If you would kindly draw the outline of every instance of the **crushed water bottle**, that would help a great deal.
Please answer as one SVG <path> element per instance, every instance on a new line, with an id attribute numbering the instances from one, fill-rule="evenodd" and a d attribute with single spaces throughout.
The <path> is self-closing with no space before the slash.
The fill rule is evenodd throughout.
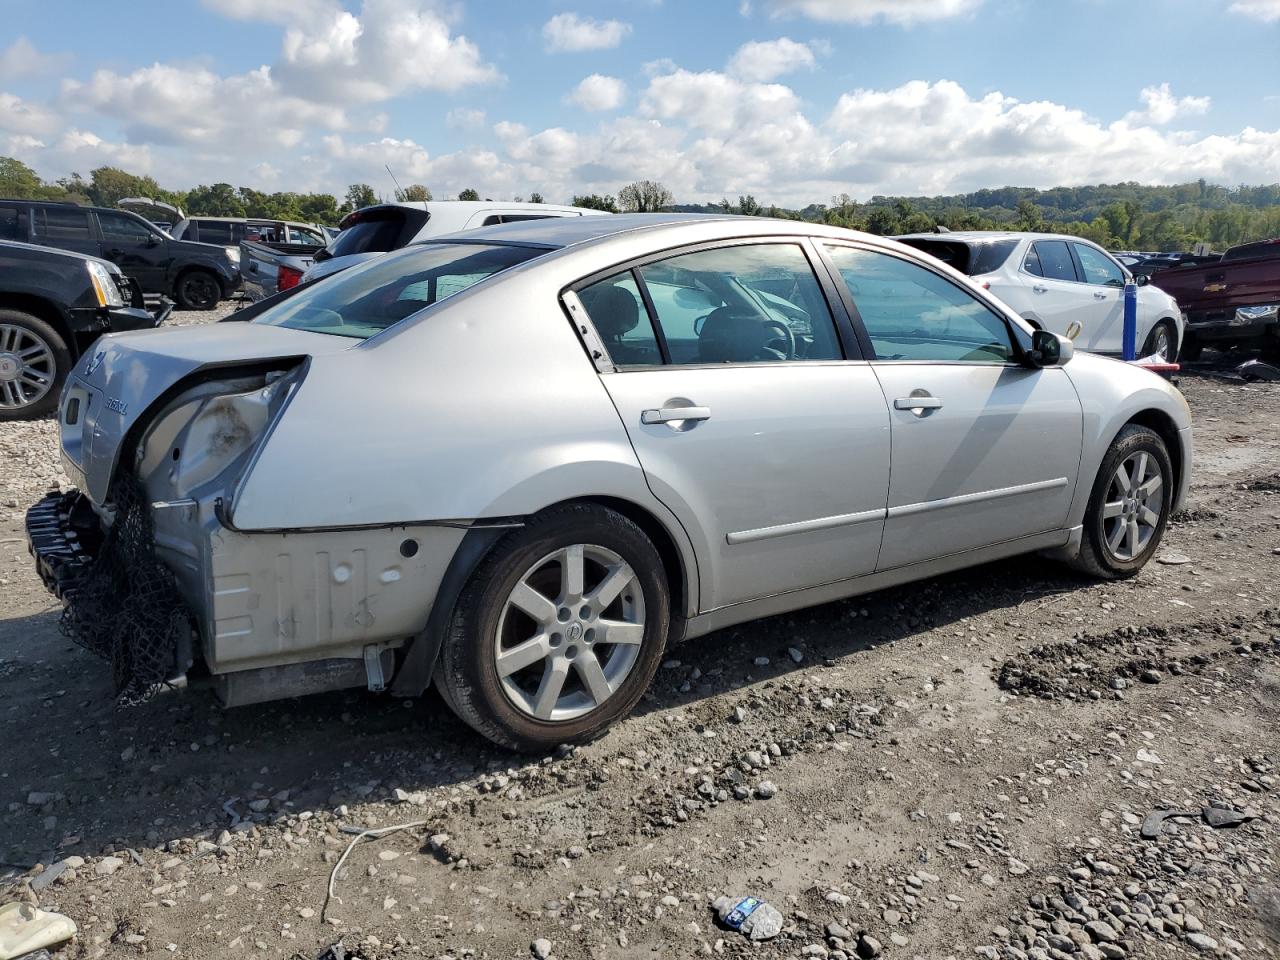
<path id="1" fill-rule="evenodd" d="M 723 896 L 714 901 L 713 906 L 721 923 L 727 928 L 741 933 L 753 941 L 761 941 L 774 938 L 781 932 L 784 922 L 783 916 L 776 908 L 759 898 L 749 897 L 736 898 Z"/>

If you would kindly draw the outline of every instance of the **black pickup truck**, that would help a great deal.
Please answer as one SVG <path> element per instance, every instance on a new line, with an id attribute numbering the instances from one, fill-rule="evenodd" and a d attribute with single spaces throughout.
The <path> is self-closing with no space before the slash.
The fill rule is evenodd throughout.
<path id="1" fill-rule="evenodd" d="M 152 328 L 162 323 L 173 309 L 173 303 L 163 299 L 153 311 L 145 308 L 142 289 L 113 263 L 86 255 L 25 243 L 0 240 L 0 421 L 37 418 L 53 410 L 70 369 L 103 333 Z"/>

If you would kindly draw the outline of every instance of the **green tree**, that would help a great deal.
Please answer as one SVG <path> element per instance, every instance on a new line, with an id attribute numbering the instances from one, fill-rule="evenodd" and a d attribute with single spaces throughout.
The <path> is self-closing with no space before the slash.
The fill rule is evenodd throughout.
<path id="1" fill-rule="evenodd" d="M 572 206 L 605 211 L 616 214 L 619 210 L 614 197 L 610 195 L 603 196 L 595 194 L 589 195 L 574 195 L 571 200 Z"/>
<path id="2" fill-rule="evenodd" d="M 619 192 L 618 201 L 622 208 L 632 212 L 656 212 L 674 203 L 674 195 L 661 183 L 649 180 L 640 180 L 624 186 Z"/>
<path id="3" fill-rule="evenodd" d="M 210 186 L 198 185 L 190 190 L 186 197 L 186 212 L 191 215 L 242 217 L 247 215 L 246 207 L 240 192 L 227 183 L 216 183 Z"/>
<path id="4" fill-rule="evenodd" d="M 378 203 L 378 196 L 371 185 L 363 183 L 349 185 L 345 198 L 344 208 L 349 211 L 371 206 Z"/>
<path id="5" fill-rule="evenodd" d="M 161 189 L 157 182 L 149 176 L 137 176 L 115 167 L 103 166 L 92 171 L 87 193 L 94 206 L 114 207 L 124 197 L 144 197 L 164 200 L 169 196 L 168 192 Z"/>
<path id="6" fill-rule="evenodd" d="M 339 212 L 337 199 L 332 194 L 308 194 L 301 197 L 299 203 L 300 219 L 305 222 L 311 222 L 329 225 L 336 225 L 343 215 Z"/>
<path id="7" fill-rule="evenodd" d="M 1016 207 L 1018 230 L 1040 232 L 1044 230 L 1044 217 L 1040 207 L 1030 200 L 1019 200 Z"/>
<path id="8" fill-rule="evenodd" d="M 476 201 L 480 200 L 480 195 L 474 188 L 466 188 L 459 193 L 457 199 L 461 201 Z"/>
<path id="9" fill-rule="evenodd" d="M 536 192 L 530 193 L 529 202 L 539 204 L 544 203 L 544 199 L 541 193 L 534 191 Z"/>
<path id="10" fill-rule="evenodd" d="M 425 202 L 433 199 L 431 192 L 425 185 L 419 184 L 412 184 L 409 186 L 395 191 L 396 200 L 402 202 Z"/>
<path id="11" fill-rule="evenodd" d="M 46 188 L 40 178 L 34 170 L 15 158 L 9 157 L 0 157 L 0 196 L 16 199 L 43 199 L 43 192 Z"/>
<path id="12" fill-rule="evenodd" d="M 892 209 L 882 206 L 876 206 L 870 212 L 867 218 L 867 231 L 876 235 L 885 236 L 897 234 L 901 232 L 899 228 L 900 221 Z"/>

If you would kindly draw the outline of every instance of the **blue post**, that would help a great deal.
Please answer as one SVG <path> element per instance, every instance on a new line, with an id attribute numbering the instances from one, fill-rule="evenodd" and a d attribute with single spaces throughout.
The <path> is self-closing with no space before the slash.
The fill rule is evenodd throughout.
<path id="1" fill-rule="evenodd" d="M 1137 331 L 1137 285 L 1133 283 L 1127 283 L 1124 289 L 1124 305 L 1122 351 L 1122 359 L 1126 361 L 1132 361 L 1137 359 L 1136 335 Z"/>

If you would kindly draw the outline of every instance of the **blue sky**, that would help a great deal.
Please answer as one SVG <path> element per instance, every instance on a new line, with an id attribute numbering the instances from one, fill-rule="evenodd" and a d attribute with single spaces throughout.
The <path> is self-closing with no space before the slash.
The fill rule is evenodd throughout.
<path id="1" fill-rule="evenodd" d="M 357 180 L 389 193 L 388 163 L 402 183 L 424 182 L 440 197 L 470 185 L 495 198 L 540 191 L 551 201 L 579 192 L 612 192 L 632 178 L 665 181 L 682 201 L 710 200 L 750 192 L 766 203 L 803 204 L 846 191 L 860 200 L 876 193 L 941 193 L 1012 184 L 1042 186 L 1124 180 L 1158 183 L 1204 178 L 1232 184 L 1280 181 L 1280 0 L 1168 0 L 1157 7 L 1118 0 L 501 0 L 125 0 L 0 0 L 0 154 L 17 156 L 52 178 L 111 162 L 180 188 L 220 179 L 263 189 L 342 190 Z"/>

